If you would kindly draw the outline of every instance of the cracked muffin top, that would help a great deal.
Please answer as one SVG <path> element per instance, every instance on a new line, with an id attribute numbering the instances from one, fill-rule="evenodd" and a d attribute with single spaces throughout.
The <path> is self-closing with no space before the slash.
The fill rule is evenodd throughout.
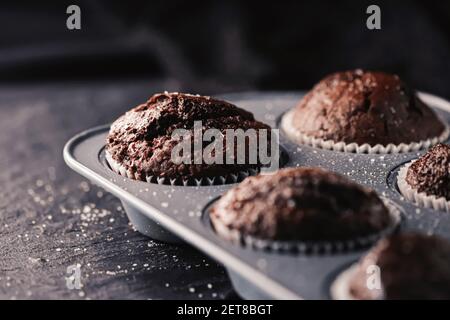
<path id="1" fill-rule="evenodd" d="M 407 171 L 406 177 L 406 181 L 411 187 L 419 192 L 423 192 L 428 195 L 433 195 L 439 197 L 443 197 L 450 201 L 450 146 L 443 144 L 437 144 L 422 156 L 411 164 Z"/>
<path id="2" fill-rule="evenodd" d="M 190 140 L 193 144 L 201 140 L 202 151 L 211 141 L 206 142 L 193 134 L 194 122 L 202 121 L 201 131 L 212 128 L 218 129 L 223 133 L 228 129 L 255 129 L 257 132 L 262 129 L 270 130 L 269 126 L 255 120 L 252 114 L 227 102 L 203 96 L 179 93 L 162 93 L 153 95 L 147 102 L 132 109 L 117 119 L 111 126 L 107 139 L 106 150 L 115 161 L 125 167 L 129 176 L 139 180 L 144 180 L 148 176 L 153 176 L 174 179 L 179 178 L 183 179 L 224 176 L 241 172 L 251 168 L 256 169 L 261 166 L 247 161 L 243 164 L 227 164 L 223 157 L 223 164 L 217 163 L 208 164 L 203 161 L 195 163 L 194 146 L 189 162 L 180 162 L 171 160 L 173 150 L 180 142 L 179 138 L 171 136 L 175 129 L 184 129 L 191 133 Z M 223 152 L 224 158 L 227 145 L 223 143 Z M 236 150 L 238 142 L 234 146 Z"/>
<path id="3" fill-rule="evenodd" d="M 231 189 L 220 199 L 216 202 L 210 211 L 211 221 L 215 229 L 220 234 L 224 229 L 244 235 L 262 239 L 288 241 L 319 241 L 348 240 L 375 234 L 389 226 L 391 219 L 388 210 L 374 191 L 365 188 L 337 174 L 317 168 L 302 167 L 285 169 L 280 170 L 273 174 L 250 177 Z"/>
<path id="4" fill-rule="evenodd" d="M 299 132 L 311 137 L 339 142 L 375 145 L 379 144 L 384 145 L 417 142 L 438 136 L 446 129 L 433 111 L 418 98 L 416 94 L 401 81 L 398 76 L 384 73 L 358 70 L 340 72 L 328 76 L 318 83 L 299 103 L 295 108 L 292 117 L 292 126 Z"/>
<path id="5" fill-rule="evenodd" d="M 428 236 L 413 232 L 409 232 L 391 236 L 380 241 L 366 256 L 361 259 L 356 272 L 350 280 L 349 284 L 350 292 L 356 299 L 372 300 L 377 299 L 450 299 L 450 243 L 445 239 L 435 236 Z M 380 289 L 373 288 L 369 290 L 367 285 L 368 279 L 373 273 L 368 271 L 370 266 L 377 266 L 379 270 Z"/>

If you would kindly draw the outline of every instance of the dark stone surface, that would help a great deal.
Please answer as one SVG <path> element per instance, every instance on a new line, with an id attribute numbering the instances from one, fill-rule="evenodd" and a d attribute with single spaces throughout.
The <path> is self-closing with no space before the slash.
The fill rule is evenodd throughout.
<path id="1" fill-rule="evenodd" d="M 204 299 L 234 297 L 229 281 L 223 268 L 193 248 L 176 246 L 155 242 L 133 230 L 118 200 L 99 188 L 89 183 L 66 166 L 62 158 L 62 146 L 73 135 L 85 129 L 112 121 L 123 112 L 145 100 L 154 92 L 163 89 L 171 89 L 168 83 L 137 82 L 101 84 L 51 84 L 0 88 L 0 299 L 58 299 L 62 298 L 85 299 Z M 81 264 L 83 290 L 69 290 L 66 286 L 67 266 Z"/>

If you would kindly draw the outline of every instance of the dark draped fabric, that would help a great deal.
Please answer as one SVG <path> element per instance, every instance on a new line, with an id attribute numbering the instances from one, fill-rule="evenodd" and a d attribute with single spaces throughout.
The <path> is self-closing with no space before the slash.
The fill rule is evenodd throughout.
<path id="1" fill-rule="evenodd" d="M 169 80 L 181 89 L 221 91 L 254 89 L 306 89 L 329 72 L 358 67 L 396 72 L 419 89 L 450 97 L 450 1 L 375 1 L 382 9 L 382 31 L 369 31 L 365 26 L 367 1 L 222 1 L 77 1 L 82 13 L 82 31 L 68 31 L 65 26 L 69 1 L 25 1 L 0 4 L 0 80 L 8 82 L 25 80 L 30 81 L 85 79 L 148 78 Z"/>

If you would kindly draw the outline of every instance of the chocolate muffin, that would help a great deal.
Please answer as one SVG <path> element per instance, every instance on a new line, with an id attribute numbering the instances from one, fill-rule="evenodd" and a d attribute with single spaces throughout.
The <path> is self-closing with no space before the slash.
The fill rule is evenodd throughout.
<path id="1" fill-rule="evenodd" d="M 289 115 L 289 119 L 286 123 L 285 132 L 333 142 L 355 143 L 359 145 L 367 144 L 371 146 L 380 145 L 385 146 L 389 144 L 408 144 L 438 137 L 444 133 L 445 127 L 432 110 L 418 98 L 414 91 L 409 88 L 395 75 L 378 72 L 355 70 L 332 74 L 322 80 L 303 98 Z"/>
<path id="2" fill-rule="evenodd" d="M 356 270 L 349 281 L 349 291 L 351 296 L 356 299 L 450 299 L 450 243 L 444 239 L 436 236 L 428 236 L 415 233 L 406 233 L 391 236 L 380 241 L 360 262 Z M 379 280 L 381 284 L 381 289 L 368 289 L 367 280 L 373 273 L 367 271 L 369 266 L 374 265 L 379 268 Z"/>
<path id="3" fill-rule="evenodd" d="M 248 178 L 230 190 L 210 208 L 210 219 L 214 228 L 218 234 L 231 240 L 235 240 L 250 236 L 250 238 L 283 241 L 344 241 L 376 234 L 388 227 L 392 222 L 391 216 L 384 204 L 378 197 L 375 192 L 360 186 L 337 174 L 317 168 L 310 168 L 305 167 L 283 169 L 269 175 L 260 175 Z"/>
<path id="4" fill-rule="evenodd" d="M 450 200 L 450 146 L 443 144 L 438 144 L 433 147 L 425 154 L 411 164 L 408 169 L 406 175 L 406 181 L 409 185 L 412 188 L 418 192 L 422 192 L 430 196 L 443 197 L 448 200 Z"/>
<path id="5" fill-rule="evenodd" d="M 114 122 L 107 137 L 106 152 L 110 162 L 118 166 L 129 177 L 140 180 L 149 180 L 149 177 L 161 179 L 166 183 L 170 181 L 190 181 L 194 179 L 221 177 L 259 169 L 260 163 L 250 163 L 247 151 L 244 163 L 237 163 L 227 164 L 225 156 L 228 148 L 227 144 L 223 143 L 223 164 L 217 163 L 208 164 L 204 161 L 196 162 L 194 150 L 188 163 L 171 159 L 173 149 L 180 143 L 180 139 L 171 135 L 177 129 L 184 129 L 191 133 L 189 138 L 193 146 L 200 139 L 193 134 L 194 122 L 202 120 L 202 132 L 210 128 L 218 129 L 223 133 L 228 129 L 254 129 L 258 132 L 263 129 L 270 133 L 270 127 L 263 123 L 256 121 L 252 114 L 227 102 L 203 96 L 179 93 L 168 93 L 154 94 L 145 104 L 138 106 L 127 112 Z M 202 149 L 211 143 L 200 141 Z M 218 150 L 211 150 L 211 156 Z M 247 148 L 249 141 L 245 139 Z M 237 142 L 233 147 L 237 148 Z"/>

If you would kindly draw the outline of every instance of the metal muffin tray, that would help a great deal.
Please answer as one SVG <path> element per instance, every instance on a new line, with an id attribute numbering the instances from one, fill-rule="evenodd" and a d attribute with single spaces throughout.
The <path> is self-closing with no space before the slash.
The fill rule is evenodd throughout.
<path id="1" fill-rule="evenodd" d="M 104 153 L 105 139 L 109 129 L 108 125 L 91 129 L 81 133 L 71 139 L 64 148 L 64 159 L 71 168 L 98 185 L 120 198 L 131 222 L 142 233 L 157 240 L 175 243 L 187 242 L 224 265 L 227 269 L 235 290 L 245 299 L 329 299 L 329 288 L 332 280 L 339 272 L 363 255 L 369 248 L 348 252 L 329 254 L 312 253 L 308 254 L 281 253 L 254 249 L 229 242 L 216 235 L 209 222 L 206 208 L 234 185 L 206 186 L 179 186 L 161 185 L 137 181 L 122 177 L 111 170 L 105 160 Z M 396 186 L 396 175 L 401 165 L 417 157 L 426 151 L 401 154 L 355 154 L 323 150 L 291 142 L 280 129 L 280 144 L 289 157 L 284 167 L 303 166 L 315 166 L 338 172 L 361 184 L 374 189 L 381 195 L 391 200 L 401 210 L 402 218 L 399 228 L 403 230 L 419 230 L 424 233 L 435 234 L 450 238 L 450 213 L 421 208 L 405 200 L 399 193 Z M 221 97 L 253 113 L 255 118 L 277 128 L 282 114 L 295 106 L 304 93 L 263 93 L 251 92 L 227 95 Z M 421 98 L 449 123 L 450 117 L 450 103 L 440 98 L 422 92 Z"/>

